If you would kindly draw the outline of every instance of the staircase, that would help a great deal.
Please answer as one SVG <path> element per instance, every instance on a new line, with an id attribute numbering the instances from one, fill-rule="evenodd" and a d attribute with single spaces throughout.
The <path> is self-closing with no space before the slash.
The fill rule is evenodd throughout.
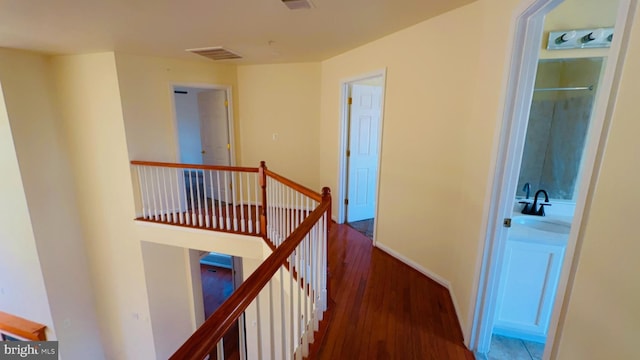
<path id="1" fill-rule="evenodd" d="M 301 359 L 309 356 L 318 332 L 327 307 L 327 244 L 331 214 L 331 198 L 329 188 L 323 188 L 322 195 L 269 170 L 263 161 L 258 168 L 212 166 L 136 161 L 131 161 L 137 185 L 136 193 L 138 216 L 135 220 L 262 237 L 272 252 L 266 259 L 173 355 L 170 359 L 225 359 L 223 336 L 235 324 L 242 324 L 240 334 L 241 348 L 246 349 L 240 358 L 257 359 Z"/>
<path id="2" fill-rule="evenodd" d="M 331 196 L 328 187 L 320 194 L 268 170 L 264 162 L 257 168 L 223 167 L 133 161 L 133 165 L 138 185 L 139 217 L 135 220 L 254 236 L 263 238 L 272 253 L 211 317 L 175 352 L 171 359 L 228 359 L 237 357 L 225 352 L 223 337 L 235 324 L 245 324 L 240 327 L 241 359 L 304 359 L 474 359 L 473 354 L 465 347 L 461 329 L 448 290 L 427 277 L 381 250 L 373 247 L 370 239 L 346 225 L 330 225 Z"/>

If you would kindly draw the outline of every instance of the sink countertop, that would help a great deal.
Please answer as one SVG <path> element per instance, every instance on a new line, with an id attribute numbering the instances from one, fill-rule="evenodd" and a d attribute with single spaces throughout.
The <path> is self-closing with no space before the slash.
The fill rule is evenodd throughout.
<path id="1" fill-rule="evenodd" d="M 568 224 L 569 228 L 573 219 L 569 216 L 545 216 L 525 215 L 518 212 L 514 212 L 512 220 L 512 225 L 509 232 L 508 240 L 531 242 L 553 245 L 560 245 L 565 246 L 568 240 L 569 234 L 542 230 L 528 225 L 518 223 L 518 219 L 525 219 L 533 221 L 548 222 L 555 224 Z"/>

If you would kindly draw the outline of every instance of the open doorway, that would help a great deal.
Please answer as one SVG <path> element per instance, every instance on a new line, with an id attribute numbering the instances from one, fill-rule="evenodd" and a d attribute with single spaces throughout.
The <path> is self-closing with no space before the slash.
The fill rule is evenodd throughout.
<path id="1" fill-rule="evenodd" d="M 241 258 L 231 256 L 212 252 L 204 252 L 200 260 L 200 265 L 204 311 L 205 319 L 210 317 L 217 309 L 232 293 L 242 281 L 242 273 Z M 244 332 L 244 326 L 240 326 L 239 322 L 236 322 L 229 330 L 223 339 L 225 351 L 225 359 L 230 360 L 241 359 L 241 340 L 240 332 Z"/>
<path id="2" fill-rule="evenodd" d="M 377 196 L 382 128 L 385 76 L 384 71 L 345 81 L 342 85 L 343 89 L 342 150 L 342 166 L 340 186 L 342 202 L 339 207 L 339 223 L 345 222 L 358 231 L 374 241 L 375 218 L 377 213 Z"/>
<path id="3" fill-rule="evenodd" d="M 589 203 L 591 181 L 601 157 L 603 133 L 613 100 L 611 90 L 618 78 L 619 55 L 624 45 L 630 1 L 597 2 L 592 18 L 604 22 L 594 26 L 601 29 L 615 24 L 615 34 L 609 48 L 594 52 L 578 46 L 573 50 L 553 53 L 543 50 L 548 41 L 556 44 L 565 42 L 564 35 L 589 26 L 575 22 L 587 17 L 582 2 L 575 0 L 537 0 L 518 18 L 503 126 L 495 176 L 471 339 L 471 347 L 482 360 L 487 352 L 490 359 L 516 358 L 529 359 L 551 358 L 556 351 L 557 329 L 561 322 L 562 307 L 571 286 L 574 264 L 579 258 L 580 228 Z M 510 352 L 492 350 L 498 341 Z M 593 33 L 579 38 L 584 43 L 589 41 Z M 557 38 L 551 38 L 554 31 L 560 32 Z M 566 14 L 573 14 L 571 25 Z M 562 21 L 552 22 L 559 17 Z"/>
<path id="4" fill-rule="evenodd" d="M 234 164 L 233 128 L 232 122 L 231 89 L 225 86 L 189 86 L 173 85 L 172 89 L 174 102 L 175 118 L 177 132 L 179 161 L 186 164 L 196 164 L 230 166 Z"/>

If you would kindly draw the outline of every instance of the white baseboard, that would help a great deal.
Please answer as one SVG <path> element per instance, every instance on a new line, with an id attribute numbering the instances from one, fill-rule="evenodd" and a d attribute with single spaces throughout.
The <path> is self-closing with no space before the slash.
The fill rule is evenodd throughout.
<path id="1" fill-rule="evenodd" d="M 374 246 L 400 261 L 441 285 L 447 289 L 451 297 L 454 307 L 459 325 L 461 330 L 463 329 L 462 324 L 460 321 L 461 315 L 455 294 L 452 290 L 450 282 L 439 275 L 423 267 L 412 260 L 402 255 L 381 243 L 379 242 L 375 242 Z M 463 337 L 463 341 L 466 345 L 466 341 L 464 331 L 462 331 Z"/>

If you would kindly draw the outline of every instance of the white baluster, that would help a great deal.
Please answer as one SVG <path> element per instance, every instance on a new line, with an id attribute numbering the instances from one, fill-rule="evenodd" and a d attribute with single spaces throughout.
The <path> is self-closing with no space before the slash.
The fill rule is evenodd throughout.
<path id="1" fill-rule="evenodd" d="M 279 236 L 279 210 L 278 206 L 280 189 L 279 182 L 275 180 L 272 180 L 273 188 L 272 206 L 273 216 L 272 222 L 274 235 L 273 238 L 274 243 L 277 247 Z"/>
<path id="2" fill-rule="evenodd" d="M 207 175 L 207 171 L 202 169 L 202 173 L 203 179 L 202 178 L 203 184 L 202 188 L 203 190 L 203 199 L 205 214 L 205 227 L 208 228 L 210 227 L 210 223 L 209 208 L 207 194 L 207 180 L 206 182 Z"/>
<path id="3" fill-rule="evenodd" d="M 203 226 L 203 218 L 201 202 L 200 185 L 200 178 L 199 180 L 200 175 L 198 174 L 200 174 L 199 170 L 195 170 L 196 184 L 197 207 L 197 212 L 198 226 L 201 227 Z"/>
<path id="4" fill-rule="evenodd" d="M 153 201 L 153 218 L 156 222 L 157 221 L 159 220 L 157 203 L 156 195 L 155 184 L 156 183 L 154 178 L 153 173 L 154 168 L 149 168 L 150 178 L 151 190 L 150 188 Z"/>
<path id="5" fill-rule="evenodd" d="M 209 182 L 210 186 L 211 202 L 211 208 L 212 226 L 215 230 L 217 227 L 217 219 L 216 212 L 215 199 L 213 181 L 213 171 L 209 169 Z"/>
<path id="6" fill-rule="evenodd" d="M 143 169 L 142 168 L 145 180 L 145 191 L 147 195 L 146 197 L 147 219 L 152 219 L 153 217 L 153 213 L 152 200 L 149 187 L 150 177 L 149 172 L 149 168 L 145 166 Z"/>
<path id="7" fill-rule="evenodd" d="M 302 340 L 304 319 L 302 309 L 302 293 L 303 287 L 301 269 L 301 249 L 300 244 L 296 249 L 296 263 L 297 281 L 296 288 L 297 286 L 298 297 L 297 308 L 298 306 L 297 317 L 297 337 L 296 337 L 299 348 L 297 352 L 297 358 L 302 358 L 302 347 L 300 342 L 301 338 Z"/>
<path id="8" fill-rule="evenodd" d="M 267 236 L 273 243 L 274 239 L 274 234 L 273 230 L 274 224 L 273 208 L 274 198 L 273 193 L 274 195 L 274 185 L 272 179 L 268 176 L 266 181 L 267 185 Z"/>
<path id="9" fill-rule="evenodd" d="M 184 198 L 186 201 L 186 190 L 184 186 L 184 173 L 182 169 L 179 168 L 175 170 L 176 180 L 176 188 L 178 196 L 178 209 L 179 223 L 184 224 L 185 222 L 184 217 L 184 213 L 182 207 L 183 202 L 181 193 L 184 194 Z"/>
<path id="10" fill-rule="evenodd" d="M 285 211 L 285 193 L 286 189 L 284 185 L 280 183 L 279 206 L 279 217 L 280 221 L 279 230 L 280 237 L 279 238 L 279 244 L 280 246 L 286 237 L 286 227 L 285 220 L 286 222 Z"/>
<path id="11" fill-rule="evenodd" d="M 188 169 L 189 184 L 190 196 L 187 206 L 189 213 L 187 224 L 190 224 L 195 226 L 197 222 L 197 218 L 196 214 L 194 210 L 195 203 L 193 193 L 193 189 L 192 170 Z"/>
<path id="12" fill-rule="evenodd" d="M 328 231 L 330 219 L 327 212 L 323 216 L 322 242 L 321 246 L 322 256 L 321 289 L 322 309 L 324 312 L 327 308 L 327 281 L 328 259 Z"/>
<path id="13" fill-rule="evenodd" d="M 224 225 L 224 221 L 222 209 L 222 196 L 220 182 L 220 171 L 216 170 L 217 185 L 218 199 L 219 223 L 218 221 L 219 226 L 221 229 L 225 229 Z"/>
<path id="14" fill-rule="evenodd" d="M 229 186 L 228 175 L 226 171 L 224 171 L 223 174 L 224 178 L 225 200 L 225 206 L 226 214 L 225 212 L 226 220 L 226 228 L 227 230 L 231 230 L 231 214 L 229 208 Z"/>
<path id="15" fill-rule="evenodd" d="M 260 312 L 260 304 L 259 297 L 260 299 L 260 294 L 257 295 L 255 299 L 256 305 L 256 320 L 257 342 L 257 355 L 259 360 L 263 359 L 262 353 L 263 349 L 262 342 L 261 319 Z"/>
<path id="16" fill-rule="evenodd" d="M 224 349 L 223 338 L 221 338 L 217 345 L 217 359 L 221 360 L 225 359 L 224 354 Z"/>
<path id="17" fill-rule="evenodd" d="M 245 219 L 244 212 L 245 214 L 244 207 L 245 207 L 244 202 L 244 196 L 243 194 L 245 189 L 244 189 L 243 185 L 242 172 L 240 172 L 239 174 L 238 172 L 239 185 L 238 189 L 240 198 L 240 204 L 239 202 L 240 210 L 240 228 L 241 232 L 245 232 Z"/>
<path id="18" fill-rule="evenodd" d="M 294 300 L 295 300 L 294 296 L 293 285 L 295 281 L 294 274 L 294 255 L 293 251 L 289 258 L 289 273 L 290 277 L 289 281 L 290 289 L 289 287 L 290 321 L 289 327 L 290 337 L 290 341 L 289 354 L 293 354 L 295 349 L 295 345 L 296 341 L 294 335 Z"/>
<path id="19" fill-rule="evenodd" d="M 256 173 L 254 178 L 255 196 L 255 212 L 256 224 L 255 231 L 257 234 L 260 233 L 261 229 L 259 209 L 259 204 L 263 204 L 262 205 L 266 214 L 266 208 L 264 203 L 262 203 L 262 198 L 261 191 L 259 194 L 259 181 L 258 177 L 260 176 L 259 173 Z"/>
<path id="20" fill-rule="evenodd" d="M 319 262 L 317 257 L 318 253 L 317 249 L 318 239 L 318 235 L 319 223 L 317 223 L 312 230 L 311 235 L 310 255 L 311 257 L 311 277 L 310 281 L 311 287 L 309 294 L 311 305 L 311 312 L 313 319 L 311 335 L 313 335 L 314 331 L 318 330 L 319 323 L 318 320 L 317 308 L 318 308 L 316 299 L 317 289 L 318 267 Z"/>
<path id="21" fill-rule="evenodd" d="M 173 170 L 171 169 L 167 169 L 169 173 L 169 180 L 170 186 L 169 184 L 169 189 L 171 196 L 171 214 L 172 216 L 171 221 L 172 223 L 176 223 L 178 222 L 176 214 L 175 198 L 174 194 L 174 190 L 175 188 L 173 184 Z"/>
<path id="22" fill-rule="evenodd" d="M 271 359 L 276 359 L 275 354 L 275 332 L 274 325 L 275 321 L 274 317 L 273 284 L 273 279 L 271 279 L 268 284 L 269 298 L 269 315 L 270 337 L 269 335 L 270 341 Z"/>
<path id="23" fill-rule="evenodd" d="M 301 221 L 301 197 L 302 193 L 296 192 L 295 197 L 295 204 L 296 208 L 295 215 L 295 224 L 296 228 L 300 225 Z"/>
<path id="24" fill-rule="evenodd" d="M 162 206 L 161 189 L 160 184 L 159 167 L 155 167 L 155 183 L 156 189 L 154 192 L 154 203 L 155 201 L 155 196 L 157 196 L 158 212 L 159 217 L 160 221 L 164 221 L 165 220 L 164 215 L 164 213 L 162 209 L 163 205 Z"/>
<path id="25" fill-rule="evenodd" d="M 162 221 L 168 221 L 168 216 L 167 209 L 168 207 L 166 199 L 166 186 L 164 176 L 164 168 L 158 166 L 157 170 L 158 170 L 157 174 L 158 178 L 159 194 L 159 201 L 161 209 L 161 215 Z"/>
<path id="26" fill-rule="evenodd" d="M 144 180 L 143 178 L 143 174 L 144 170 L 139 166 L 135 166 L 138 176 L 138 180 L 141 199 L 142 214 L 142 218 L 145 219 L 147 218 L 146 213 L 147 212 L 146 207 L 146 195 L 144 194 L 145 190 L 145 186 L 143 184 Z"/>
<path id="27" fill-rule="evenodd" d="M 243 312 L 240 316 L 238 322 L 238 326 L 239 346 L 239 350 L 240 360 L 247 360 L 247 355 L 246 351 L 247 347 L 246 336 L 246 327 L 245 312 Z"/>
<path id="28" fill-rule="evenodd" d="M 293 211 L 291 204 L 292 192 L 294 191 L 290 188 L 286 188 L 286 195 L 285 199 L 286 209 L 285 225 L 286 233 L 285 239 L 289 237 L 292 231 L 291 227 L 292 225 L 291 219 L 291 215 Z"/>
<path id="29" fill-rule="evenodd" d="M 304 282 L 303 284 L 304 296 L 304 315 L 305 323 L 304 321 L 303 344 L 303 356 L 308 356 L 309 343 L 308 339 L 308 335 L 309 313 L 309 309 L 307 285 L 309 280 L 308 267 L 308 257 L 309 259 L 308 250 L 308 234 L 302 242 L 303 252 L 303 270 L 302 270 Z"/>
<path id="30" fill-rule="evenodd" d="M 231 191 L 233 216 L 233 229 L 234 231 L 238 231 L 238 226 L 237 209 L 238 205 L 236 201 L 236 193 L 238 189 L 236 187 L 235 180 L 236 174 L 235 172 L 231 172 L 229 173 L 231 180 L 230 189 Z"/>
<path id="31" fill-rule="evenodd" d="M 251 208 L 251 202 L 252 204 L 251 195 L 251 188 L 252 190 L 250 178 L 251 180 L 251 173 L 247 172 L 246 174 L 247 186 L 247 198 L 248 196 L 247 202 L 248 202 L 247 206 L 248 220 L 248 232 L 251 233 L 253 232 L 253 227 L 252 214 L 253 212 Z M 254 203 L 257 209 L 257 197 L 255 202 Z"/>
<path id="32" fill-rule="evenodd" d="M 163 204 L 164 210 L 163 212 L 165 216 L 166 221 L 170 223 L 169 206 L 167 184 L 165 173 L 165 168 L 161 168 L 162 176 L 162 185 L 163 189 L 162 193 L 164 193 L 164 200 Z"/>
<path id="33" fill-rule="evenodd" d="M 281 304 L 280 308 L 281 312 L 280 311 L 281 317 L 281 359 L 286 360 L 286 348 L 287 350 L 286 343 L 286 321 L 285 300 L 285 296 L 284 285 L 285 287 L 284 278 L 284 266 L 281 266 L 279 271 L 280 273 L 280 304 Z"/>

